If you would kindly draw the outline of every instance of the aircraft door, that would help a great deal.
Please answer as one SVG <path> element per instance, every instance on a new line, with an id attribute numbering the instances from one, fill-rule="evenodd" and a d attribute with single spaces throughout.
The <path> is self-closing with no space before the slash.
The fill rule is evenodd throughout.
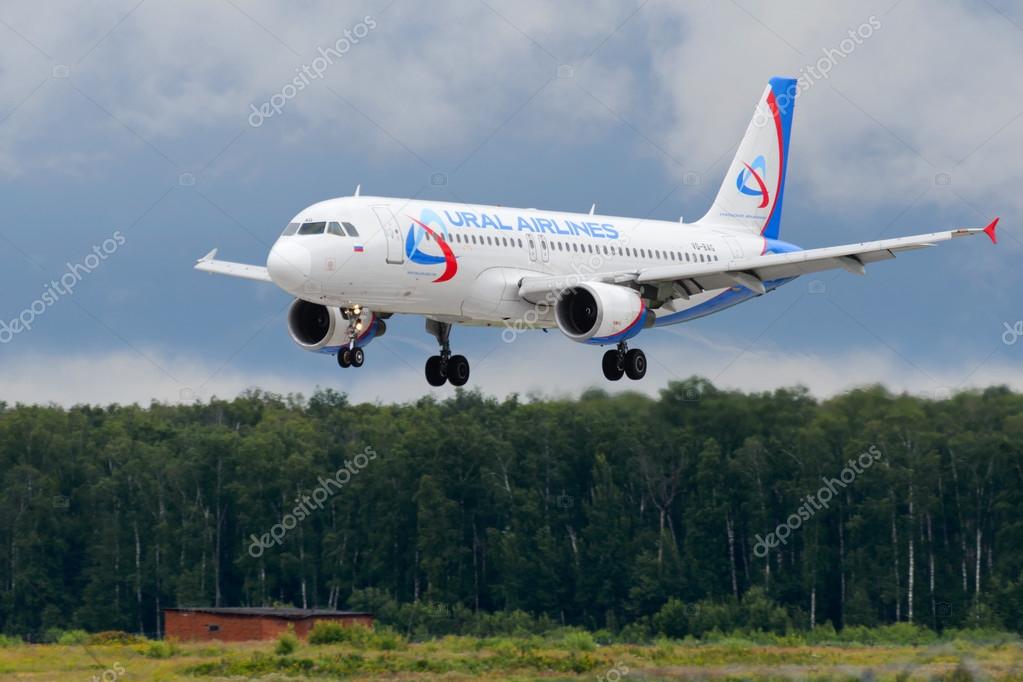
<path id="1" fill-rule="evenodd" d="M 397 220 L 388 206 L 372 206 L 373 210 L 379 222 L 386 239 L 387 248 L 386 255 L 386 262 L 392 264 L 402 264 L 404 261 L 404 246 L 402 242 L 400 228 Z"/>
<path id="2" fill-rule="evenodd" d="M 549 262 L 549 248 L 548 243 L 546 239 L 543 235 L 537 235 L 540 243 L 540 253 L 542 262 L 546 263 Z"/>
<path id="3" fill-rule="evenodd" d="M 738 241 L 735 237 L 730 236 L 726 236 L 725 238 L 730 249 L 732 254 L 732 257 L 736 259 L 741 258 L 743 254 L 742 248 Z"/>
<path id="4" fill-rule="evenodd" d="M 529 257 L 531 261 L 536 262 L 537 260 L 537 249 L 533 234 L 527 232 L 526 237 L 528 248 Z"/>

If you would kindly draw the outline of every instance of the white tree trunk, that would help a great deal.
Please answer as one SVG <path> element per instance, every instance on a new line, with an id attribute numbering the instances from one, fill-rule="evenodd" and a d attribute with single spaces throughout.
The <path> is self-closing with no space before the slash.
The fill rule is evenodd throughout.
<path id="1" fill-rule="evenodd" d="M 982 532 L 978 525 L 976 532 L 976 554 L 975 577 L 975 603 L 979 604 L 981 589 L 981 569 L 982 547 Z"/>
<path id="2" fill-rule="evenodd" d="M 907 572 L 907 622 L 913 623 L 914 611 L 914 547 L 915 527 L 912 484 L 910 485 L 909 496 L 909 526 L 908 541 Z"/>
<path id="3" fill-rule="evenodd" d="M 735 537 L 734 526 L 732 521 L 730 515 L 726 515 L 726 529 L 729 553 L 733 595 L 737 600 L 739 596 L 738 592 L 737 575 L 735 553 Z"/>
<path id="4" fill-rule="evenodd" d="M 816 599 L 816 587 L 814 586 L 811 591 L 810 618 L 810 628 L 811 630 L 815 629 Z"/>
<path id="5" fill-rule="evenodd" d="M 900 574 L 898 552 L 898 541 L 897 530 L 894 507 L 893 507 L 891 519 L 891 534 L 893 553 L 893 573 L 895 580 L 895 618 L 896 622 L 901 622 L 901 593 Z"/>

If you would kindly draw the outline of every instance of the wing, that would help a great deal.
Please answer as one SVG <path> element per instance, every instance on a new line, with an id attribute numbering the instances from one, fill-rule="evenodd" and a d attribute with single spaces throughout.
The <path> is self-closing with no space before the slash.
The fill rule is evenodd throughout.
<path id="1" fill-rule="evenodd" d="M 778 254 L 770 254 L 713 263 L 684 264 L 586 274 L 574 274 L 557 276 L 525 277 L 520 283 L 519 294 L 527 300 L 549 292 L 560 292 L 583 281 L 599 281 L 618 284 L 674 284 L 674 293 L 684 298 L 702 291 L 718 289 L 740 285 L 758 293 L 766 292 L 764 283 L 831 269 L 843 269 L 858 274 L 865 274 L 865 265 L 894 258 L 897 253 L 932 246 L 955 238 L 985 233 L 994 243 L 997 218 L 985 228 L 966 228 L 913 236 Z"/>
<path id="2" fill-rule="evenodd" d="M 219 260 L 214 259 L 218 249 L 214 249 L 197 261 L 194 268 L 201 271 L 259 281 L 272 282 L 266 267 Z"/>

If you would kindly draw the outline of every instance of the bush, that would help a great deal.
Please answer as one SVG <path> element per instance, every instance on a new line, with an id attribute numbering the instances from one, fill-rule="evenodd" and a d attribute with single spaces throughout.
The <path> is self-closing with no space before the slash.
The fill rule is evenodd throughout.
<path id="1" fill-rule="evenodd" d="M 347 641 L 344 627 L 340 624 L 335 622 L 322 621 L 315 623 L 309 634 L 308 640 L 309 644 L 318 645 L 337 643 Z"/>
<path id="2" fill-rule="evenodd" d="M 80 629 L 76 629 L 62 632 L 56 641 L 58 644 L 66 646 L 77 645 L 83 644 L 89 641 L 90 637 L 86 631 Z"/>
<path id="3" fill-rule="evenodd" d="M 784 634 L 789 626 L 789 619 L 786 611 L 769 597 L 764 589 L 760 587 L 752 587 L 743 595 L 739 610 L 740 626 L 751 631 L 771 632 L 777 634 Z"/>
<path id="4" fill-rule="evenodd" d="M 689 616 L 693 609 L 680 600 L 671 597 L 653 617 L 653 625 L 658 634 L 668 637 L 681 639 L 690 633 Z"/>
<path id="5" fill-rule="evenodd" d="M 0 648 L 7 648 L 17 646 L 22 644 L 22 639 L 17 636 L 11 636 L 0 634 Z"/>
<path id="6" fill-rule="evenodd" d="M 640 620 L 625 625 L 615 638 L 617 642 L 629 644 L 644 644 L 650 641 L 651 634 L 650 629 L 644 620 Z"/>
<path id="7" fill-rule="evenodd" d="M 581 630 L 573 630 L 565 633 L 562 638 L 562 645 L 571 652 L 585 652 L 594 651 L 597 645 L 592 636 L 589 632 Z"/>
<path id="8" fill-rule="evenodd" d="M 95 645 L 116 644 L 135 644 L 145 642 L 146 637 L 117 630 L 97 632 L 87 637 L 87 643 Z"/>
<path id="9" fill-rule="evenodd" d="M 278 639 L 275 648 L 275 653 L 281 656 L 287 656 L 295 652 L 298 646 L 298 640 L 294 633 L 290 625 L 288 631 L 281 634 Z"/>
<path id="10" fill-rule="evenodd" d="M 162 659 L 169 658 L 179 653 L 180 649 L 174 642 L 165 640 L 163 641 L 154 641 L 149 643 L 142 652 L 147 658 Z"/>

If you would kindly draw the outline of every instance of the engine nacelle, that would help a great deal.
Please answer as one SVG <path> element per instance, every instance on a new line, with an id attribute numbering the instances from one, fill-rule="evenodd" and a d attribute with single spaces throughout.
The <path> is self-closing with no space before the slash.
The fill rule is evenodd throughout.
<path id="1" fill-rule="evenodd" d="M 289 307 L 287 319 L 288 331 L 295 343 L 304 349 L 315 352 L 334 353 L 341 347 L 349 345 L 349 320 L 346 320 L 339 309 L 297 299 Z M 383 335 L 386 330 L 386 323 L 373 313 L 363 310 L 356 321 L 355 340 L 355 347 L 363 347 L 375 338 Z"/>
<path id="2" fill-rule="evenodd" d="M 645 327 L 652 324 L 654 318 L 637 292 L 627 287 L 597 282 L 587 282 L 566 290 L 555 305 L 555 319 L 560 330 L 572 340 L 583 343 L 597 344 L 616 343 L 635 336 Z"/>

